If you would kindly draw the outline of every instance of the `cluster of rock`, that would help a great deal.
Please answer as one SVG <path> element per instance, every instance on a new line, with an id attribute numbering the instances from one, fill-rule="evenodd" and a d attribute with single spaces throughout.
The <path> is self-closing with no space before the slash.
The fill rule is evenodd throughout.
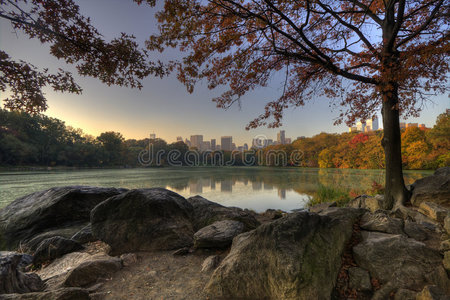
<path id="1" fill-rule="evenodd" d="M 223 261 L 218 255 L 207 257 L 202 266 L 202 271 L 212 274 L 204 290 L 210 299 L 397 299 L 450 299 L 450 168 L 437 170 L 434 176 L 418 180 L 412 187 L 412 205 L 402 213 L 383 210 L 383 197 L 360 196 L 343 208 L 336 207 L 335 203 L 322 204 L 307 210 L 291 213 L 269 210 L 260 216 L 247 210 L 219 205 L 198 196 L 187 199 L 173 192 L 161 188 L 132 190 L 83 187 L 69 187 L 55 188 L 18 199 L 0 211 L 0 250 L 20 249 L 33 255 L 14 252 L 0 252 L 0 299 L 91 299 L 99 283 L 135 260 L 134 252 L 147 251 L 176 250 L 174 254 L 187 255 L 201 248 L 230 249 Z M 109 245 L 109 253 L 90 254 L 82 250 L 88 243 L 99 240 Z M 34 267 L 45 266 L 36 272 L 30 272 L 30 265 Z M 258 219 L 266 221 L 261 225 Z"/>
<path id="2" fill-rule="evenodd" d="M 200 248 L 225 248 L 230 246 L 234 237 L 244 232 L 254 229 L 260 225 L 253 213 L 234 207 L 225 207 L 198 196 L 187 199 L 171 191 L 159 188 L 131 190 L 75 186 L 77 187 L 60 187 L 32 194 L 18 199 L 0 211 L 0 249 L 9 250 L 18 248 L 33 255 L 23 254 L 16 252 L 0 252 L 0 299 L 89 299 L 90 288 L 102 279 L 107 278 L 127 264 L 127 260 L 132 252 L 181 249 Z M 109 244 L 109 254 L 91 255 L 82 251 L 83 244 L 99 240 Z M 211 270 L 218 265 L 218 257 L 212 257 L 204 270 Z M 26 266 L 46 267 L 37 272 L 27 272 Z"/>

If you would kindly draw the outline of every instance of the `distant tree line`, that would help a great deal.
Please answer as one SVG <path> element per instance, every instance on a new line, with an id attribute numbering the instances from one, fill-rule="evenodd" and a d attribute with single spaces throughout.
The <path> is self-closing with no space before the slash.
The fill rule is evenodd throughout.
<path id="1" fill-rule="evenodd" d="M 162 139 L 148 140 L 125 139 L 119 132 L 105 132 L 96 137 L 86 134 L 82 130 L 67 126 L 63 121 L 40 114 L 33 115 L 23 112 L 12 112 L 0 109 L 0 166 L 57 166 L 80 167 L 109 167 L 120 166 L 137 167 L 142 165 L 138 157 L 148 149 L 151 141 L 154 155 L 160 151 L 160 165 L 167 165 L 171 150 L 175 150 L 179 154 L 177 160 L 180 165 L 189 165 L 186 154 L 189 150 L 188 146 L 182 142 L 168 143 Z M 220 151 L 222 161 L 230 165 L 254 165 L 277 166 L 281 165 L 309 167 L 375 169 L 384 168 L 384 153 L 381 145 L 382 131 L 365 133 L 349 133 L 335 134 L 321 133 L 310 138 L 298 139 L 291 144 L 271 146 L 246 152 L 246 155 Z M 408 128 L 402 132 L 402 140 L 403 164 L 406 169 L 432 169 L 450 165 L 450 113 L 439 114 L 435 127 L 430 129 Z M 214 159 L 214 152 L 207 155 L 201 155 L 198 164 L 203 165 L 218 164 Z M 285 162 L 277 160 L 280 152 L 285 153 Z M 153 160 L 150 166 L 157 166 Z M 291 160 L 296 156 L 296 161 Z"/>

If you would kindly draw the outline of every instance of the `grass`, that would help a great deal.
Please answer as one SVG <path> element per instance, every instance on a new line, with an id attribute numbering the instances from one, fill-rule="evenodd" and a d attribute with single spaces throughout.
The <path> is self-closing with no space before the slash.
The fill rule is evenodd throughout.
<path id="1" fill-rule="evenodd" d="M 338 206 L 342 207 L 349 202 L 352 198 L 347 190 L 340 188 L 329 186 L 319 185 L 317 190 L 313 197 L 309 200 L 308 206 L 313 206 L 321 203 L 332 202 L 336 202 Z"/>

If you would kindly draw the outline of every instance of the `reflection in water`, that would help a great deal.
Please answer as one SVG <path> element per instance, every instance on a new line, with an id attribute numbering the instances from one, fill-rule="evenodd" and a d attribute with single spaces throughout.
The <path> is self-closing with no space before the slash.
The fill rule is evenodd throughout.
<path id="1" fill-rule="evenodd" d="M 73 185 L 83 185 L 131 188 L 164 187 L 177 192 L 186 197 L 199 194 L 208 199 L 229 206 L 235 206 L 262 211 L 268 208 L 288 210 L 304 207 L 309 197 L 313 195 L 319 185 L 333 186 L 350 190 L 362 191 L 370 189 L 374 181 L 383 184 L 384 180 L 384 170 L 316 169 L 302 168 L 236 167 L 226 167 L 218 168 L 212 167 L 194 168 L 184 167 L 180 168 L 93 170 L 59 171 L 43 172 L 8 172 L 0 173 L 0 208 L 19 197 L 34 192 L 56 186 Z M 405 171 L 405 184 L 411 184 L 416 180 L 432 173 L 428 171 Z"/>

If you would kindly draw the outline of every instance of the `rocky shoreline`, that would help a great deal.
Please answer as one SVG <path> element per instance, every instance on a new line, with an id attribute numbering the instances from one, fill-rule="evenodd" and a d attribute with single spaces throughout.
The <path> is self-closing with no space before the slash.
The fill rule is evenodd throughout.
<path id="1" fill-rule="evenodd" d="M 347 208 L 335 207 L 335 203 L 324 203 L 305 210 L 289 213 L 273 210 L 260 214 L 234 207 L 225 207 L 198 196 L 187 199 L 171 191 L 159 188 L 133 190 L 76 186 L 54 188 L 19 198 L 0 211 L 0 299 L 208 299 L 450 299 L 450 168 L 441 168 L 434 175 L 417 181 L 411 187 L 413 195 L 411 201 L 403 211 L 383 211 L 383 196 L 360 196 L 351 201 Z"/>

